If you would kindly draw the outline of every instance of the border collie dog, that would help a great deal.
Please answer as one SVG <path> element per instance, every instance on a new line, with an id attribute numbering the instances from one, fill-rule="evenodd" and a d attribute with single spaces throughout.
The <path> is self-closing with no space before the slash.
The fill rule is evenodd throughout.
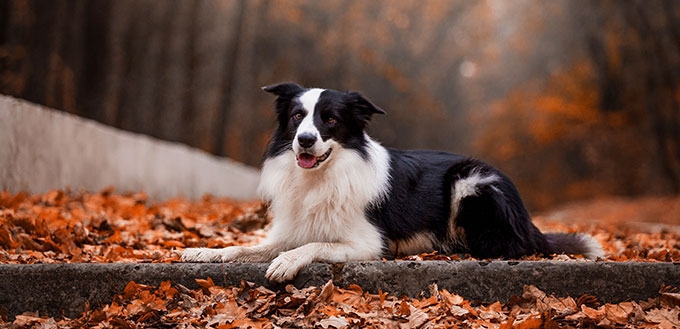
<path id="1" fill-rule="evenodd" d="M 445 254 L 467 253 L 477 258 L 518 258 L 526 255 L 562 253 L 581 254 L 589 259 L 604 255 L 600 246 L 591 236 L 582 234 L 543 234 L 534 226 L 517 190 L 509 178 L 488 164 L 468 157 L 442 152 L 421 150 L 409 151 L 385 148 L 366 134 L 365 129 L 372 115 L 386 113 L 357 92 L 343 92 L 327 89 L 307 89 L 294 83 L 287 82 L 264 87 L 264 91 L 277 95 L 275 108 L 278 125 L 265 153 L 259 191 L 264 199 L 271 202 L 270 209 L 274 215 L 270 232 L 264 242 L 254 247 L 237 246 L 220 249 L 197 248 L 187 249 L 182 254 L 183 261 L 214 262 L 240 261 L 271 262 L 265 275 L 272 281 L 285 281 L 293 278 L 300 269 L 313 261 L 332 262 L 356 261 L 435 251 Z"/>

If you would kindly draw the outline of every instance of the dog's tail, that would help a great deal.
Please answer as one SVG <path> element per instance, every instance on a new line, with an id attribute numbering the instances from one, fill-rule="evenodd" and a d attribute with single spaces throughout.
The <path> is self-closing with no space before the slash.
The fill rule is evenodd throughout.
<path id="1" fill-rule="evenodd" d="M 604 253 L 601 244 L 591 236 L 587 234 L 569 233 L 547 233 L 545 236 L 551 248 L 553 253 L 580 254 L 589 259 L 596 259 L 604 256 Z"/>

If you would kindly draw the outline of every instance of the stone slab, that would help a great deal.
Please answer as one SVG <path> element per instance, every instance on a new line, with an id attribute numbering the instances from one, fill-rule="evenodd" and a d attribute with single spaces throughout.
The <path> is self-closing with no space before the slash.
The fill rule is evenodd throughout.
<path id="1" fill-rule="evenodd" d="M 579 297 L 584 294 L 596 295 L 602 303 L 645 299 L 657 296 L 661 284 L 680 287 L 680 263 L 598 262 L 570 261 L 533 261 L 529 262 L 507 261 L 420 261 L 372 261 L 341 264 L 315 263 L 304 269 L 291 283 L 298 287 L 319 286 L 331 279 L 339 286 L 357 284 L 367 291 L 375 293 L 381 290 L 398 296 L 403 295 L 416 296 L 427 293 L 429 284 L 436 283 L 438 287 L 461 295 L 467 299 L 485 302 L 506 301 L 513 295 L 521 295 L 523 286 L 531 284 L 546 292 L 561 296 Z M 119 263 L 107 264 L 77 263 L 73 264 L 34 264 L 30 265 L 0 264 L 0 308 L 6 308 L 10 316 L 29 311 L 38 311 L 42 314 L 76 316 L 85 309 L 86 302 L 94 306 L 108 304 L 116 294 L 120 294 L 129 281 L 156 286 L 166 280 L 193 288 L 199 287 L 194 280 L 210 277 L 217 285 L 239 285 L 242 279 L 276 290 L 283 289 L 286 285 L 269 282 L 264 278 L 267 263 L 240 263 L 214 264 L 196 263 L 150 264 Z"/>

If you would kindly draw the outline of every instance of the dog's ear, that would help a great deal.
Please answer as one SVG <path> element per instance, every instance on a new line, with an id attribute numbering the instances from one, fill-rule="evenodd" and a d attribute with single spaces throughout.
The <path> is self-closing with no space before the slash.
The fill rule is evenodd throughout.
<path id="1" fill-rule="evenodd" d="M 275 84 L 263 87 L 262 86 L 262 90 L 276 95 L 280 97 L 287 98 L 291 98 L 305 90 L 303 87 L 293 82 L 283 82 L 281 83 Z"/>
<path id="2" fill-rule="evenodd" d="M 345 103 L 353 108 L 357 110 L 368 119 L 374 114 L 386 114 L 386 112 L 363 96 L 361 93 L 354 91 L 347 91 L 345 94 Z"/>

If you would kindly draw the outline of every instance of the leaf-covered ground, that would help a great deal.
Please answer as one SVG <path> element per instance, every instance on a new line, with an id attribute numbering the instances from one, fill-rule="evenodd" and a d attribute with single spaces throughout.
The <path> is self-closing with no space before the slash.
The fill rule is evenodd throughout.
<path id="1" fill-rule="evenodd" d="M 207 196 L 197 201 L 178 199 L 152 203 L 144 193 L 118 194 L 111 189 L 96 193 L 73 193 L 66 191 L 53 191 L 40 195 L 0 193 L 0 263 L 103 262 L 169 262 L 178 260 L 176 250 L 188 247 L 224 247 L 234 245 L 254 245 L 264 237 L 267 220 L 265 205 L 257 201 L 241 202 Z M 618 261 L 680 261 L 680 196 L 634 200 L 603 200 L 565 207 L 534 218 L 541 231 L 580 232 L 589 233 L 601 242 L 606 253 L 605 260 Z M 459 259 L 460 255 L 427 255 L 407 257 L 413 259 Z M 578 258 L 561 255 L 552 255 L 556 259 Z"/>
<path id="2" fill-rule="evenodd" d="M 572 327 L 627 328 L 677 328 L 680 324 L 680 294 L 667 287 L 662 287 L 659 297 L 639 302 L 634 301 L 600 305 L 595 297 L 589 296 L 559 298 L 546 294 L 533 286 L 525 286 L 521 296 L 513 296 L 505 305 L 499 302 L 484 304 L 473 303 L 454 293 L 438 289 L 436 285 L 429 286 L 430 297 L 414 299 L 405 297 L 399 298 L 384 293 L 372 294 L 362 291 L 361 287 L 353 285 L 345 289 L 335 287 L 331 281 L 320 287 L 310 287 L 299 290 L 291 285 L 279 293 L 243 281 L 239 287 L 216 287 L 211 279 L 197 281 L 202 288 L 194 290 L 165 281 L 155 288 L 130 282 L 121 294 L 104 307 L 84 312 L 77 319 L 40 317 L 32 312 L 17 316 L 12 323 L 0 321 L 0 327 L 73 328 L 245 328 L 365 328 L 549 328 Z"/>
<path id="3" fill-rule="evenodd" d="M 680 326 L 680 295 L 673 287 L 661 287 L 659 297 L 649 300 L 600 305 L 594 296 L 574 296 L 563 298 L 549 296 L 532 286 L 525 287 L 523 296 L 514 297 L 507 303 L 480 304 L 465 300 L 453 292 L 430 287 L 430 297 L 411 298 L 365 293 L 357 286 L 342 289 L 329 284 L 298 290 L 291 286 L 277 293 L 243 282 L 240 287 L 218 287 L 208 280 L 197 280 L 202 289 L 192 290 L 168 282 L 152 287 L 132 283 L 108 305 L 87 311 L 75 319 L 41 317 L 37 314 L 25 313 L 11 322 L 0 315 L 0 327 L 78 328 L 191 327 L 232 328 L 314 327 L 329 328 L 352 327 L 380 327 L 435 328 L 439 327 L 486 328 L 630 327 L 675 328 Z M 54 191 L 41 195 L 0 193 L 0 263 L 105 262 L 171 262 L 177 260 L 177 250 L 187 247 L 218 247 L 255 244 L 264 237 L 267 222 L 266 207 L 258 201 L 240 202 L 206 196 L 200 201 L 173 200 L 152 203 L 144 193 L 118 194 L 110 189 L 97 193 L 74 193 L 67 191 Z M 610 261 L 680 261 L 680 197 L 635 200 L 609 199 L 569 206 L 536 217 L 534 221 L 543 231 L 588 232 L 601 242 Z M 439 255 L 434 253 L 406 257 L 410 259 L 457 259 L 470 257 L 458 255 Z M 566 260 L 578 258 L 551 254 L 551 259 Z M 526 259 L 541 259 L 533 256 Z"/>

